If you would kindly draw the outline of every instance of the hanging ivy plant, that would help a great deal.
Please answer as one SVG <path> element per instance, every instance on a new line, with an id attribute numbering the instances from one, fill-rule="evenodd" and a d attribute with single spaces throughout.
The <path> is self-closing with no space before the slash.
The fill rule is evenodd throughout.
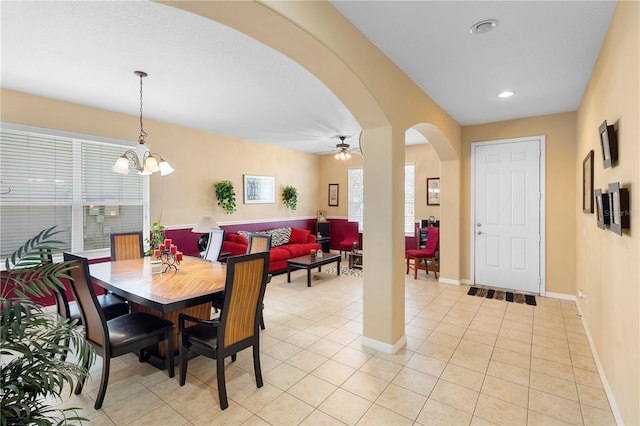
<path id="1" fill-rule="evenodd" d="M 292 186 L 286 186 L 283 191 L 282 197 L 285 207 L 290 209 L 291 211 L 295 211 L 297 207 L 297 198 L 298 194 L 296 188 Z"/>
<path id="2" fill-rule="evenodd" d="M 233 185 L 230 181 L 224 180 L 214 184 L 216 197 L 217 199 L 217 204 L 224 209 L 227 214 L 231 214 L 236 211 L 236 194 L 234 190 Z"/>

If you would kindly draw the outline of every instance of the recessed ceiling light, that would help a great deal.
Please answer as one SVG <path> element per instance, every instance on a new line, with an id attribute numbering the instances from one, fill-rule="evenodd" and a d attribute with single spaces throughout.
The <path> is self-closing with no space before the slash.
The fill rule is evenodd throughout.
<path id="1" fill-rule="evenodd" d="M 504 92 L 500 92 L 497 96 L 500 98 L 507 98 L 512 96 L 516 93 L 513 91 L 502 91 Z"/>
<path id="2" fill-rule="evenodd" d="M 486 33 L 494 29 L 499 23 L 499 21 L 494 19 L 486 19 L 488 20 L 483 20 L 476 23 L 471 26 L 469 31 L 473 34 L 481 34 Z"/>

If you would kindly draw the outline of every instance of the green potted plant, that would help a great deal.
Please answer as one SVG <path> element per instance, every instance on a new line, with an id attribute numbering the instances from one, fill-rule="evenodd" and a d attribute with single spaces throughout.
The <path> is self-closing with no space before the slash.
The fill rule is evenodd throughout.
<path id="1" fill-rule="evenodd" d="M 72 390 L 76 382 L 88 375 L 88 370 L 82 367 L 88 359 L 92 364 L 95 354 L 85 339 L 83 330 L 74 322 L 69 322 L 44 311 L 42 307 L 29 297 L 42 297 L 64 289 L 61 279 L 70 279 L 68 272 L 72 267 L 69 262 L 53 263 L 43 263 L 43 253 L 50 253 L 54 246 L 62 244 L 54 239 L 54 227 L 42 231 L 14 252 L 5 262 L 5 271 L 1 276 L 0 297 L 0 354 L 2 358 L 0 365 L 0 381 L 2 385 L 0 400 L 2 425 L 44 424 L 63 424 L 86 420 L 76 415 L 74 408 L 56 409 L 48 405 L 46 401 L 60 398 L 65 384 Z M 76 361 L 66 362 L 66 355 L 71 352 L 75 352 Z"/>
<path id="2" fill-rule="evenodd" d="M 288 208 L 292 211 L 295 211 L 297 207 L 297 198 L 298 194 L 296 188 L 292 186 L 286 186 L 283 191 L 282 196 L 283 202 L 286 208 Z"/>
<path id="3" fill-rule="evenodd" d="M 230 181 L 224 180 L 214 184 L 215 192 L 217 200 L 218 205 L 224 209 L 227 214 L 231 214 L 236 211 L 236 194 L 234 190 L 233 185 Z"/>
<path id="4" fill-rule="evenodd" d="M 149 248 L 146 252 L 147 256 L 153 254 L 154 250 L 158 248 L 164 241 L 165 237 L 165 227 L 158 222 L 160 221 L 156 221 L 151 225 L 150 232 L 151 238 L 145 238 L 145 242 L 149 243 Z"/>

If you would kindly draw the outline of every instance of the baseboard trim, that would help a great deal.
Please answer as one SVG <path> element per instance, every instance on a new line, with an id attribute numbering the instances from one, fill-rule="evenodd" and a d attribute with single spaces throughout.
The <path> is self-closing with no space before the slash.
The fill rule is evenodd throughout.
<path id="1" fill-rule="evenodd" d="M 467 279 L 462 279 L 461 278 L 460 283 L 466 285 L 470 285 L 470 286 L 474 284 L 471 280 Z"/>
<path id="2" fill-rule="evenodd" d="M 363 346 L 382 352 L 389 354 L 393 354 L 397 353 L 400 349 L 406 345 L 407 341 L 406 335 L 403 335 L 396 343 L 392 345 L 387 343 L 376 340 L 362 336 L 361 341 Z"/>
<path id="3" fill-rule="evenodd" d="M 615 398 L 606 378 L 602 365 L 600 361 L 586 320 L 583 314 L 581 306 L 579 302 L 575 302 L 588 340 L 591 351 L 593 355 L 597 370 L 603 385 L 604 389 L 609 401 L 613 415 L 617 425 L 624 425 L 621 414 L 618 408 Z"/>
<path id="4" fill-rule="evenodd" d="M 439 283 L 444 284 L 455 285 L 459 285 L 461 284 L 460 280 L 455 279 L 445 278 L 441 276 L 439 279 Z"/>
<path id="5" fill-rule="evenodd" d="M 562 293 L 546 292 L 544 296 L 544 297 L 555 298 L 555 299 L 568 300 L 576 302 L 577 300 L 575 295 L 565 294 Z"/>

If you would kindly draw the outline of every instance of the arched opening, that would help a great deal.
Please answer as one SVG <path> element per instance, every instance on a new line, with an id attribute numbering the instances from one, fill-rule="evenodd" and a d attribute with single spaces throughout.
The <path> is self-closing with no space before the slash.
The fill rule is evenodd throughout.
<path id="1" fill-rule="evenodd" d="M 368 248 L 364 280 L 363 343 L 379 350 L 393 353 L 404 345 L 404 237 L 403 231 L 404 131 L 412 123 L 420 123 L 433 116 L 434 127 L 427 124 L 422 131 L 438 145 L 439 156 L 449 159 L 443 162 L 447 181 L 459 185 L 459 156 L 454 155 L 460 143 L 460 126 L 426 95 L 417 86 L 354 27 L 329 2 L 288 2 L 264 3 L 250 2 L 162 2 L 170 6 L 180 8 L 232 27 L 283 53 L 312 73 L 330 89 L 351 112 L 362 128 L 367 153 L 364 157 L 366 213 L 368 230 L 364 238 Z M 458 190 L 451 190 L 444 207 L 458 215 Z M 446 269 L 450 280 L 457 281 L 460 274 L 456 256 L 451 256 L 452 264 Z M 457 239 L 451 244 L 457 252 L 458 221 L 453 216 L 452 226 L 457 230 L 448 234 Z"/>

